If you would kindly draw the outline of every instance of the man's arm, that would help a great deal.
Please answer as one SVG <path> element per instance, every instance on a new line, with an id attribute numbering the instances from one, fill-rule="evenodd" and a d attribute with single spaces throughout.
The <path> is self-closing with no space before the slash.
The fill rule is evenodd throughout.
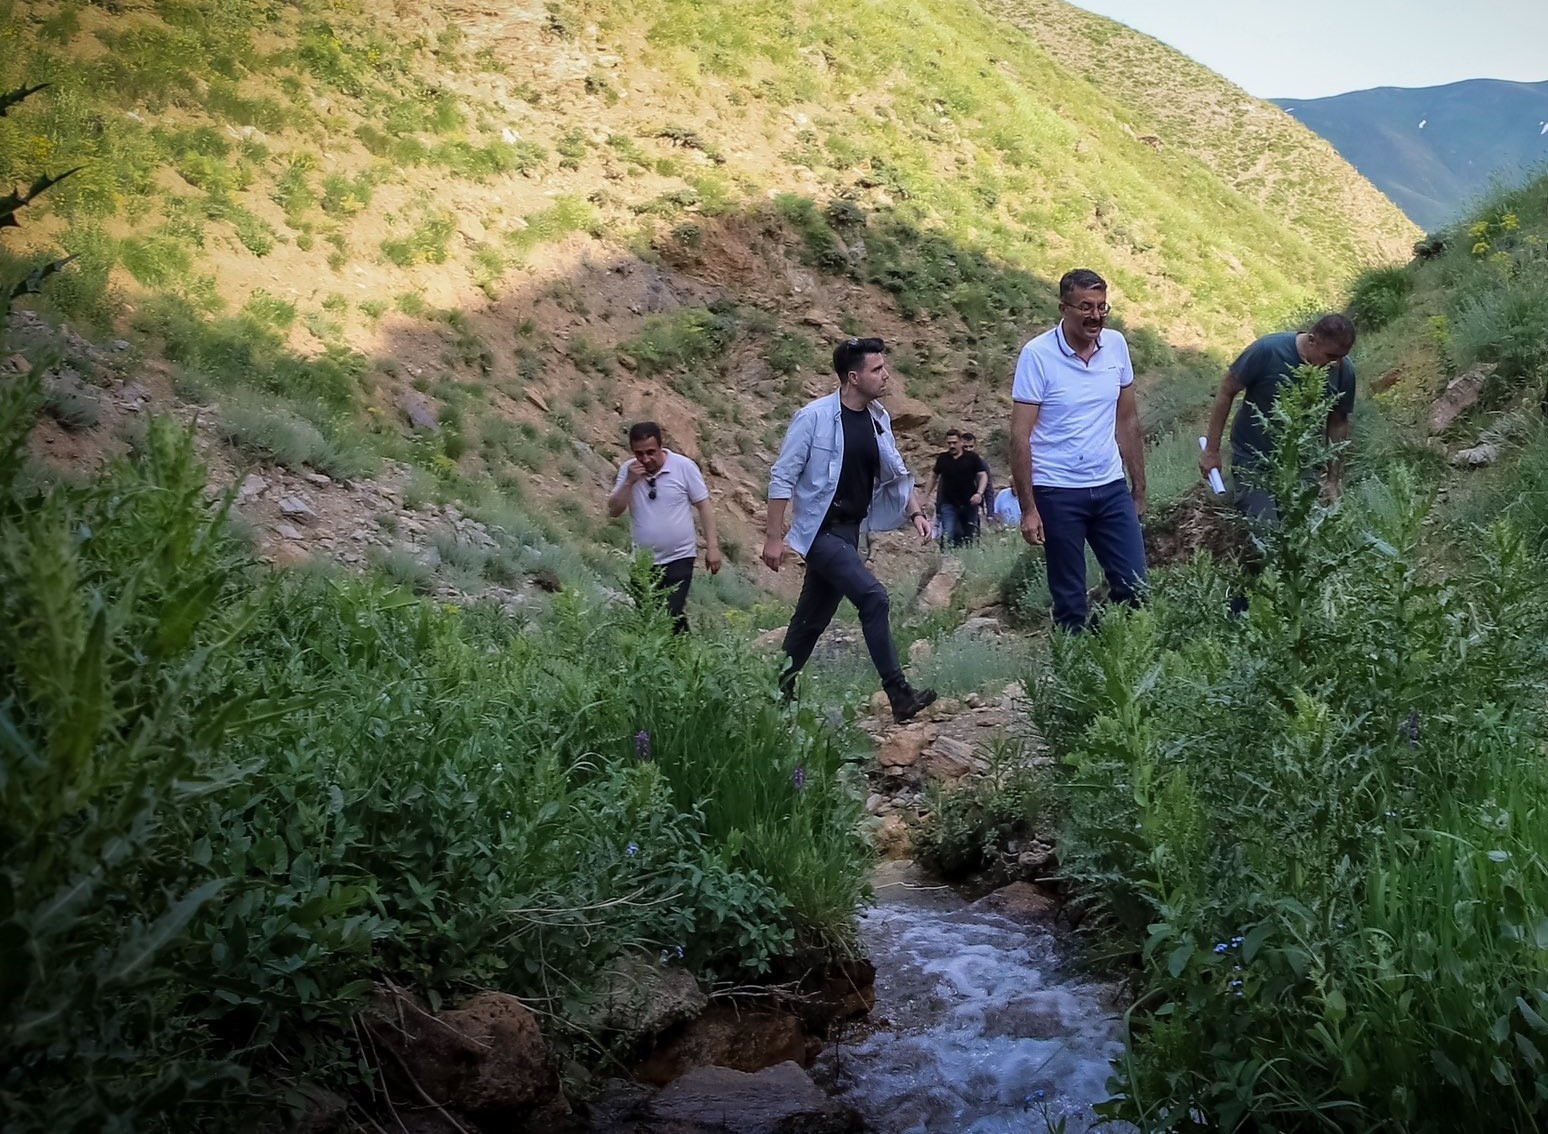
<path id="1" fill-rule="evenodd" d="M 907 518 L 912 522 L 922 541 L 926 543 L 930 542 L 932 537 L 931 525 L 922 506 L 917 485 L 910 490 L 907 511 Z"/>
<path id="2" fill-rule="evenodd" d="M 1328 417 L 1325 432 L 1325 439 L 1329 446 L 1338 447 L 1346 444 L 1350 436 L 1350 417 L 1339 409 L 1335 408 Z M 1330 494 L 1336 497 L 1341 492 L 1344 467 L 1342 453 L 1338 452 L 1330 460 L 1326 473 L 1326 485 Z"/>
<path id="3" fill-rule="evenodd" d="M 1021 529 L 1024 540 L 1030 545 L 1041 545 L 1044 540 L 1042 521 L 1037 511 L 1032 486 L 1033 464 L 1030 442 L 1031 435 L 1040 414 L 1041 404 L 1025 402 L 1014 402 L 1012 411 L 1010 440 L 1012 475 L 1022 507 Z"/>
<path id="4" fill-rule="evenodd" d="M 1228 370 L 1223 378 L 1214 398 L 1205 437 L 1206 444 L 1199 457 L 1199 466 L 1202 474 L 1207 478 L 1210 470 L 1221 470 L 1221 455 L 1220 446 L 1225 426 L 1234 398 L 1245 388 L 1233 370 Z"/>
<path id="5" fill-rule="evenodd" d="M 722 565 L 722 555 L 718 538 L 711 498 L 707 496 L 694 505 L 699 517 L 701 527 L 706 543 L 706 564 L 711 574 L 717 574 Z"/>
<path id="6" fill-rule="evenodd" d="M 939 473 L 939 461 L 932 469 L 928 485 L 924 494 L 924 499 L 931 501 L 937 500 L 936 492 Z"/>
<path id="7" fill-rule="evenodd" d="M 982 502 L 988 489 L 989 477 L 987 466 L 980 458 L 979 469 L 975 477 L 975 498 L 970 502 L 977 504 Z"/>
<path id="8" fill-rule="evenodd" d="M 1117 405 L 1116 438 L 1138 515 L 1143 518 L 1146 512 L 1146 485 L 1144 439 L 1137 407 L 1137 398 L 1132 384 L 1120 388 Z"/>
<path id="9" fill-rule="evenodd" d="M 616 518 L 629 509 L 633 488 L 645 474 L 643 466 L 637 459 L 629 463 L 624 479 L 616 485 L 607 500 L 607 510 L 610 518 Z"/>
<path id="10" fill-rule="evenodd" d="M 782 564 L 785 552 L 785 519 L 789 504 L 789 499 L 769 498 L 768 503 L 765 530 L 765 541 L 762 557 L 764 563 L 772 570 L 777 572 Z"/>

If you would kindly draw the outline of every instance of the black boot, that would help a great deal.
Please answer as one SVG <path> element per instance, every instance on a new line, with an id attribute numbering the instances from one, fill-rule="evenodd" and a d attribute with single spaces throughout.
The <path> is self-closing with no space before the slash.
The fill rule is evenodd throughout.
<path id="1" fill-rule="evenodd" d="M 938 695 L 934 689 L 916 689 L 905 683 L 900 686 L 886 690 L 895 722 L 901 724 L 910 720 L 936 700 Z"/>

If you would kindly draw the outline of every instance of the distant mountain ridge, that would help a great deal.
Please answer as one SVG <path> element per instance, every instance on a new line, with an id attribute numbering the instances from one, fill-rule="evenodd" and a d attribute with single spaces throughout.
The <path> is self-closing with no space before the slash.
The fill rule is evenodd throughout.
<path id="1" fill-rule="evenodd" d="M 1477 79 L 1424 88 L 1381 87 L 1314 99 L 1277 99 L 1272 101 L 1331 143 L 1345 158 L 1419 224 L 1431 230 L 1452 222 L 1497 180 L 1517 185 L 1548 162 L 1548 81 L 1533 83 Z"/>

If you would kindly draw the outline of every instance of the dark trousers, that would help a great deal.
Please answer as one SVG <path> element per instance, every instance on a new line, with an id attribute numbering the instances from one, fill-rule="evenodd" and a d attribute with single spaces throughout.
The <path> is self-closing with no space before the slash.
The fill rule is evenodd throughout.
<path id="1" fill-rule="evenodd" d="M 959 547 L 977 539 L 979 528 L 979 508 L 969 503 L 957 504 L 941 501 L 937 509 L 941 524 L 941 546 Z"/>
<path id="2" fill-rule="evenodd" d="M 654 567 L 657 595 L 664 595 L 668 613 L 673 617 L 673 631 L 677 634 L 687 633 L 689 626 L 685 610 L 697 556 L 683 558 L 658 565 Z M 636 604 L 642 606 L 646 596 L 632 594 Z"/>
<path id="3" fill-rule="evenodd" d="M 1034 503 L 1043 521 L 1048 580 L 1055 624 L 1065 629 L 1079 632 L 1088 620 L 1085 545 L 1089 542 L 1107 578 L 1112 599 L 1137 606 L 1147 577 L 1143 538 L 1134 503 L 1123 478 L 1094 488 L 1058 488 L 1034 486 Z"/>
<path id="4" fill-rule="evenodd" d="M 808 660 L 821 634 L 828 626 L 842 599 L 848 599 L 857 609 L 867 647 L 885 690 L 900 689 L 904 683 L 903 672 L 891 633 L 889 619 L 890 601 L 887 591 L 866 566 L 858 553 L 858 525 L 837 525 L 818 534 L 805 558 L 805 580 L 782 646 L 789 659 L 782 682 L 787 691 L 793 687 L 795 677 Z"/>

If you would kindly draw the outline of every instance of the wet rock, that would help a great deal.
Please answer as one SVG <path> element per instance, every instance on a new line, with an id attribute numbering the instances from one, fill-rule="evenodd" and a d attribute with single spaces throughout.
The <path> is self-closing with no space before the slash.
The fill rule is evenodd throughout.
<path id="1" fill-rule="evenodd" d="M 788 1061 L 810 1065 L 821 1045 L 805 1036 L 800 1020 L 793 1013 L 779 1008 L 738 1006 L 717 1003 L 669 1037 L 633 1070 L 637 1079 L 660 1086 L 674 1081 L 695 1068 L 716 1067 L 752 1073 Z"/>
<path id="2" fill-rule="evenodd" d="M 1029 882 L 1014 882 L 990 894 L 974 904 L 1002 914 L 1011 919 L 1024 924 L 1042 923 L 1052 919 L 1058 911 L 1058 904 L 1054 899 Z"/>
<path id="3" fill-rule="evenodd" d="M 819 1134 L 856 1134 L 864 1128 L 855 1111 L 829 1099 L 797 1064 L 787 1061 L 752 1075 L 723 1067 L 703 1067 L 684 1076 L 662 1091 L 646 1108 L 651 1119 L 661 1123 L 675 1123 L 684 1134 Z"/>
<path id="4" fill-rule="evenodd" d="M 1432 406 L 1428 429 L 1432 435 L 1442 432 L 1448 428 L 1468 409 L 1476 403 L 1488 379 L 1498 367 L 1493 363 L 1481 363 L 1451 381 L 1442 395 Z"/>
<path id="5" fill-rule="evenodd" d="M 663 967 L 650 957 L 631 956 L 620 959 L 614 966 L 608 990 L 594 1014 L 592 1030 L 619 1036 L 623 1047 L 632 1049 L 675 1025 L 694 1019 L 705 1010 L 708 1000 L 695 978 L 684 969 Z"/>
<path id="6" fill-rule="evenodd" d="M 557 1117 L 567 1112 L 556 1070 L 550 1061 L 534 1015 L 515 997 L 495 992 L 482 992 L 457 1009 L 433 1015 L 400 989 L 378 994 L 364 1020 L 373 1043 L 388 1054 L 382 1070 L 395 1100 L 422 1108 L 427 1102 L 467 1116 L 484 1129 L 503 1123 L 522 1130 L 542 1111 Z"/>

